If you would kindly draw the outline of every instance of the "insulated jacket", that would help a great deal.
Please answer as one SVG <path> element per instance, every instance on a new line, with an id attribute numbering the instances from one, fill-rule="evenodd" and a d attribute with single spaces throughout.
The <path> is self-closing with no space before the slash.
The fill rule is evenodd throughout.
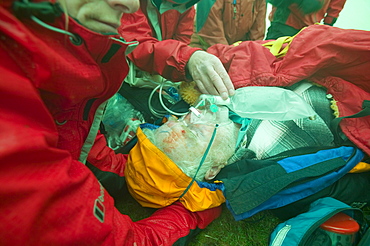
<path id="1" fill-rule="evenodd" d="M 122 215 L 114 206 L 113 199 L 100 184 L 89 169 L 83 164 L 97 131 L 98 119 L 105 101 L 111 97 L 120 87 L 122 81 L 127 74 L 128 67 L 124 58 L 132 44 L 123 41 L 116 35 L 104 35 L 93 32 L 83 27 L 70 17 L 68 24 L 68 35 L 59 33 L 44 27 L 24 15 L 22 20 L 17 19 L 11 7 L 14 1 L 1 1 L 0 10 L 0 72 L 1 76 L 0 89 L 0 176 L 2 183 L 0 190 L 0 210 L 2 221 L 0 225 L 0 245 L 171 245 L 180 238 L 188 235 L 191 229 L 203 228 L 219 215 L 220 209 L 213 209 L 197 213 L 191 213 L 178 203 L 157 211 L 149 218 L 134 223 L 127 215 Z M 126 157 L 110 153 L 110 169 L 123 171 Z M 63 14 L 54 20 L 50 20 L 47 24 L 64 31 L 66 23 Z M 105 149 L 98 154 L 107 154 Z"/>
<path id="2" fill-rule="evenodd" d="M 118 29 L 119 33 L 127 41 L 138 41 L 139 45 L 129 56 L 130 60 L 139 68 L 144 71 L 151 73 L 155 71 L 162 76 L 175 82 L 185 80 L 185 67 L 191 55 L 198 49 L 189 47 L 190 38 L 193 32 L 194 19 L 195 11 L 193 5 L 196 1 L 192 2 L 191 5 L 185 4 L 174 4 L 169 1 L 163 1 L 158 11 L 153 1 L 140 0 L 141 7 L 138 11 L 132 14 L 124 14 L 121 20 L 122 25 Z M 163 40 L 160 42 L 157 40 Z M 182 41 L 183 43 L 177 42 Z"/>
<path id="3" fill-rule="evenodd" d="M 284 24 L 299 30 L 304 27 L 315 24 L 315 23 L 319 23 L 323 20 L 324 24 L 333 25 L 336 21 L 345 4 L 346 0 L 328 0 L 310 1 L 304 0 L 299 2 L 293 0 L 291 5 L 286 6 L 279 1 L 269 0 L 273 7 L 269 16 L 270 21 L 279 23 Z M 314 8 L 314 6 L 318 6 L 318 9 L 314 11 L 310 11 L 310 8 Z"/>
<path id="4" fill-rule="evenodd" d="M 232 44 L 237 41 L 256 40 L 261 40 L 265 37 L 266 0 L 233 0 L 229 1 L 223 0 L 206 0 L 201 2 L 197 5 L 196 26 L 196 32 L 192 35 L 191 46 L 206 49 L 210 46 L 218 43 L 223 44 Z"/>
<path id="5" fill-rule="evenodd" d="M 370 60 L 370 31 L 342 29 L 325 25 L 312 25 L 302 30 L 288 43 L 281 47 L 281 51 L 287 50 L 286 54 L 276 57 L 270 51 L 266 42 L 260 42 L 245 41 L 236 46 L 230 46 L 218 44 L 210 47 L 207 51 L 219 57 L 229 74 L 236 89 L 247 86 L 288 86 L 306 79 L 323 86 L 327 89 L 328 97 L 332 97 L 332 103 L 338 117 L 349 116 L 360 112 L 363 108 L 363 102 L 370 99 L 370 72 L 369 68 Z M 370 155 L 370 116 L 356 118 L 345 118 L 340 123 L 340 127 L 344 134 L 357 146 L 363 150 L 366 154 Z M 280 41 L 273 41 L 277 45 Z M 260 45 L 264 43 L 267 47 Z M 275 49 L 279 51 L 278 45 Z"/>

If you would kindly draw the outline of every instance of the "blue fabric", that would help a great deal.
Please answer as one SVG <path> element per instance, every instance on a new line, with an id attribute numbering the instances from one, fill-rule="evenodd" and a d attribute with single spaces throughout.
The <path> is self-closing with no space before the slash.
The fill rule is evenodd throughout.
<path id="1" fill-rule="evenodd" d="M 339 157 L 343 158 L 345 160 L 349 159 L 353 152 L 353 147 L 344 147 L 344 146 L 335 149 L 318 151 L 317 153 L 304 155 L 304 157 L 305 161 L 302 161 L 302 156 L 295 156 L 286 158 L 279 161 L 278 160 L 278 164 L 282 166 L 286 171 L 288 173 L 293 172 L 312 165 L 328 160 Z"/>
<path id="2" fill-rule="evenodd" d="M 310 181 L 303 183 L 297 185 L 287 189 L 281 191 L 269 198 L 269 199 L 253 209 L 236 215 L 229 203 L 226 204 L 229 209 L 234 216 L 235 220 L 240 220 L 248 218 L 261 211 L 271 209 L 282 207 L 288 204 L 292 203 L 301 199 L 309 196 L 331 185 L 342 177 L 347 173 L 363 159 L 364 153 L 360 150 L 356 148 L 352 147 L 343 147 L 345 146 L 334 149 L 331 149 L 319 151 L 320 155 L 327 154 L 329 159 L 331 156 L 332 158 L 339 157 L 345 158 L 348 163 L 344 166 L 338 170 L 332 172 L 326 175 Z M 297 156 L 297 158 L 301 157 L 301 162 L 310 161 L 305 159 L 305 155 L 303 156 Z M 230 197 L 225 196 L 227 200 Z M 314 158 L 310 159 L 314 161 Z M 308 176 L 311 174 L 307 174 Z"/>
<path id="3" fill-rule="evenodd" d="M 222 183 L 211 183 L 199 181 L 196 181 L 199 187 L 202 188 L 207 188 L 212 191 L 220 190 L 223 191 L 224 189 L 224 184 Z"/>
<path id="4" fill-rule="evenodd" d="M 149 129 L 153 130 L 158 128 L 159 126 L 153 124 L 147 123 L 142 123 L 144 124 L 140 124 L 140 128 L 143 129 Z"/>

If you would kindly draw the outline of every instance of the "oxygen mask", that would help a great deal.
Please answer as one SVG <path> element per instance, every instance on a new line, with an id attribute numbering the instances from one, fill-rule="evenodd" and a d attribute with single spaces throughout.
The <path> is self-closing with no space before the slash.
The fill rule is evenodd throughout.
<path id="1" fill-rule="evenodd" d="M 225 106 L 230 103 L 230 99 L 224 100 L 221 97 L 212 95 L 202 94 L 199 98 L 194 107 L 191 107 L 188 114 L 182 117 L 184 120 L 189 122 L 192 124 L 223 125 L 228 124 L 232 122 L 229 118 L 229 109 Z"/>

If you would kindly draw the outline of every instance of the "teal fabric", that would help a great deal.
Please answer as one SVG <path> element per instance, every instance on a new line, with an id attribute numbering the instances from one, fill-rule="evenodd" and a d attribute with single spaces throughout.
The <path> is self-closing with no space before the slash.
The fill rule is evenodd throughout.
<path id="1" fill-rule="evenodd" d="M 246 118 L 241 117 L 235 113 L 231 111 L 230 110 L 229 117 L 232 121 L 241 125 L 240 129 L 239 130 L 238 137 L 236 145 L 236 147 L 240 145 L 246 133 L 247 129 L 248 126 L 252 119 Z"/>
<path id="2" fill-rule="evenodd" d="M 223 181 L 225 189 L 224 193 L 226 200 L 226 204 L 236 220 L 240 220 L 248 218 L 261 211 L 281 207 L 314 194 L 331 185 L 351 170 L 364 156 L 363 152 L 356 148 L 343 146 L 338 148 L 322 150 L 315 153 L 289 157 L 278 161 L 270 160 L 256 160 L 244 159 L 223 168 L 217 176 L 216 179 Z"/>
<path id="3" fill-rule="evenodd" d="M 208 17 L 210 11 L 216 0 L 201 0 L 197 5 L 196 24 L 196 32 L 198 32 L 201 30 L 205 23 Z"/>
<path id="4" fill-rule="evenodd" d="M 308 212 L 299 215 L 289 220 L 278 225 L 272 233 L 269 241 L 269 246 L 278 246 L 282 245 L 287 246 L 320 245 L 331 245 L 331 243 L 325 244 L 326 241 L 324 235 L 319 235 L 323 232 L 321 230 L 317 230 L 321 224 L 339 212 L 343 212 L 356 220 L 361 227 L 360 230 L 360 237 L 363 233 L 363 232 L 368 226 L 360 209 L 353 208 L 346 204 L 333 198 L 325 197 L 318 200 L 312 203 Z"/>

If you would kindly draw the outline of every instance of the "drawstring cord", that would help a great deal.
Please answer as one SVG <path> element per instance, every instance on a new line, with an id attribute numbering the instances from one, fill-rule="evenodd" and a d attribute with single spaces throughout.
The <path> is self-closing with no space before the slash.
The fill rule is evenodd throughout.
<path id="1" fill-rule="evenodd" d="M 21 1 L 15 1 L 12 6 L 15 16 L 19 19 L 24 19 L 29 18 L 41 26 L 45 28 L 61 34 L 68 35 L 73 44 L 78 45 L 82 44 L 82 39 L 77 35 L 62 29 L 57 28 L 47 24 L 43 21 L 50 22 L 54 22 L 55 18 L 60 16 L 63 14 L 63 10 L 60 8 L 59 4 L 55 4 L 48 2 L 31 3 L 27 0 Z"/>
<path id="2" fill-rule="evenodd" d="M 55 32 L 70 36 L 69 38 L 75 45 L 81 44 L 82 40 L 81 39 L 78 35 L 72 33 L 65 30 L 54 27 L 45 23 L 36 17 L 32 15 L 33 16 L 30 16 L 31 19 L 38 24 L 46 28 Z"/>

